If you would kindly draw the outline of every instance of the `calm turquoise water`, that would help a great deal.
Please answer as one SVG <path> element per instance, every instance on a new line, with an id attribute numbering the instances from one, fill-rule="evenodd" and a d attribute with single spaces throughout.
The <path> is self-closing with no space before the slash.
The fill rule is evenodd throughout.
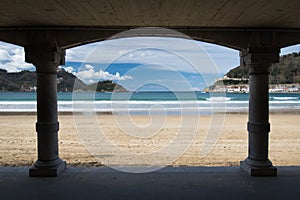
<path id="1" fill-rule="evenodd" d="M 59 111 L 73 111 L 77 109 L 85 109 L 84 102 L 88 102 L 90 107 L 92 103 L 92 108 L 97 111 L 140 112 L 148 112 L 150 108 L 153 111 L 178 112 L 184 110 L 191 112 L 195 112 L 202 111 L 206 112 L 215 109 L 223 110 L 224 106 L 227 111 L 234 112 L 247 111 L 248 107 L 248 101 L 249 95 L 245 94 L 227 93 L 225 96 L 221 94 L 214 94 L 198 92 L 135 92 L 113 93 L 99 93 L 58 93 L 58 107 Z M 0 93 L 0 112 L 17 112 L 36 111 L 36 93 L 6 92 L 4 93 Z M 270 109 L 284 110 L 291 109 L 300 109 L 300 94 L 270 94 L 269 99 Z"/>
<path id="2" fill-rule="evenodd" d="M 114 93 L 110 93 L 96 92 L 95 95 L 95 101 L 116 100 L 123 100 L 146 101 L 177 101 L 178 99 L 183 100 L 195 100 L 195 97 L 199 101 L 207 101 L 212 95 L 217 96 L 225 96 L 217 93 L 213 94 L 200 92 L 130 92 Z M 0 101 L 36 101 L 36 93 L 26 92 L 0 92 Z M 270 101 L 274 101 L 278 100 L 285 101 L 291 101 L 289 100 L 300 101 L 300 94 L 294 93 L 274 93 L 270 95 Z M 234 101 L 248 101 L 249 95 L 245 93 L 246 94 L 234 93 L 229 93 L 225 94 L 226 100 Z M 58 101 L 72 101 L 73 93 L 69 92 L 65 92 L 63 93 L 58 93 Z M 84 95 L 88 93 L 83 93 Z"/>

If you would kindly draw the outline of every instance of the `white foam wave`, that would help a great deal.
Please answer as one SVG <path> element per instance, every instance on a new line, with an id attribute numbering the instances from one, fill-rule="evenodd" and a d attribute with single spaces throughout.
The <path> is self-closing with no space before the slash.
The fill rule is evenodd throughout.
<path id="1" fill-rule="evenodd" d="M 297 100 L 300 98 L 296 97 L 273 97 L 273 99 L 278 100 L 284 101 L 287 100 Z"/>
<path id="2" fill-rule="evenodd" d="M 211 97 L 206 99 L 208 101 L 229 101 L 232 99 L 229 97 Z"/>
<path id="3" fill-rule="evenodd" d="M 151 109 L 164 109 L 168 111 L 177 110 L 194 110 L 209 110 L 214 109 L 218 107 L 226 107 L 226 109 L 232 109 L 236 110 L 248 108 L 248 101 L 246 100 L 242 101 L 242 100 L 237 101 L 233 100 L 230 101 L 231 98 L 227 97 L 222 97 L 217 101 L 212 100 L 210 101 L 201 100 L 195 101 L 110 101 L 106 100 L 102 101 L 58 101 L 58 111 L 64 111 L 71 112 L 79 110 L 91 110 L 107 112 L 120 110 L 123 111 L 125 110 L 130 111 L 147 111 Z M 0 112 L 36 112 L 36 101 L 0 101 Z M 283 109 L 286 108 L 294 108 L 298 109 L 300 105 L 300 101 L 296 99 L 281 101 L 283 100 L 270 100 L 270 107 L 273 108 Z M 158 105 L 162 108 L 157 108 Z"/>

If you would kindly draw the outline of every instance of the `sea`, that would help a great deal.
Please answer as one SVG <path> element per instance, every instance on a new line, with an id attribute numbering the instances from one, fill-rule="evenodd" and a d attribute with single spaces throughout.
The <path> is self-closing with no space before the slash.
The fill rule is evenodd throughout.
<path id="1" fill-rule="evenodd" d="M 248 104 L 249 94 L 245 93 L 215 93 L 193 92 L 186 92 L 156 91 L 154 92 L 144 91 L 138 92 L 94 92 L 79 92 L 75 93 L 69 92 L 62 92 L 57 94 L 58 102 L 58 112 L 89 112 L 104 113 L 145 115 L 154 114 L 161 115 L 170 114 L 174 115 L 189 114 L 212 114 L 216 112 L 230 113 L 235 112 L 247 112 L 248 108 Z M 36 92 L 0 92 L 0 113 L 10 112 L 17 113 L 36 112 Z M 269 96 L 269 105 L 270 111 L 282 112 L 291 111 L 300 112 L 300 93 L 271 93 Z"/>

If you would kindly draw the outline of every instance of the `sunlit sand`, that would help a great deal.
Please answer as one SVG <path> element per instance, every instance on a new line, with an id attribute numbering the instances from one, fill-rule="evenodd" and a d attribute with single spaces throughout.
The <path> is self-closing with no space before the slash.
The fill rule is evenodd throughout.
<path id="1" fill-rule="evenodd" d="M 184 129 L 187 138 L 192 134 L 196 134 L 193 140 L 183 138 L 182 144 L 189 143 L 190 145 L 179 158 L 167 164 L 171 165 L 206 166 L 227 166 L 236 165 L 247 156 L 247 133 L 246 128 L 247 118 L 247 114 L 227 114 L 225 117 L 224 125 L 216 144 L 207 156 L 200 158 L 200 151 L 210 124 L 211 116 L 200 116 L 198 129 L 194 126 L 195 116 L 188 116 L 191 120 L 184 124 L 184 127 L 193 127 Z M 16 166 L 31 165 L 37 159 L 35 126 L 36 118 L 34 115 L 25 116 L 19 115 L 13 115 L 9 116 L 0 116 L 1 125 L 0 130 L 0 164 L 4 166 Z M 145 139 L 138 137 L 139 131 L 132 129 L 131 134 L 126 134 L 129 130 L 122 130 L 122 126 L 116 124 L 115 116 L 109 115 L 99 115 L 96 120 L 98 124 L 105 133 L 107 140 L 120 149 L 130 154 L 139 154 L 157 152 L 166 145 L 178 132 L 181 120 L 179 116 L 169 116 L 164 123 L 164 128 L 151 135 L 143 132 Z M 102 154 L 98 151 L 96 158 L 91 154 L 82 143 L 77 132 L 73 115 L 60 115 L 59 148 L 61 158 L 67 161 L 68 165 L 95 166 L 99 166 L 113 161 L 112 164 L 129 165 L 137 163 L 142 164 L 143 160 L 136 161 L 120 159 L 120 153 L 113 151 L 109 152 L 109 149 L 104 149 Z M 281 166 L 300 165 L 300 133 L 299 114 L 277 114 L 270 114 L 271 129 L 270 138 L 270 158 L 274 165 Z M 148 116 L 131 116 L 131 120 L 137 124 L 147 126 L 151 121 Z M 168 153 L 154 155 L 152 161 L 167 159 Z M 118 120 L 125 120 L 126 116 L 118 116 Z M 149 127 L 149 134 L 153 128 L 154 131 L 157 127 Z M 102 144 L 100 142 L 99 147 L 100 149 Z M 173 152 L 169 152 L 171 157 Z"/>

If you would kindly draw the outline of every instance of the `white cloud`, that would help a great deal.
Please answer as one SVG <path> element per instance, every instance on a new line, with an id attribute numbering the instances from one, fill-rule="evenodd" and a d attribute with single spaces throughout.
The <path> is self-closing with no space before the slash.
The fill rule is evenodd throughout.
<path id="1" fill-rule="evenodd" d="M 67 67 L 61 67 L 64 69 L 68 72 L 71 73 L 73 73 L 74 69 L 73 67 L 69 66 Z"/>
<path id="2" fill-rule="evenodd" d="M 92 65 L 86 64 L 84 67 L 85 69 L 90 70 L 94 70 L 94 67 Z"/>
<path id="3" fill-rule="evenodd" d="M 75 51 L 71 49 L 67 49 L 66 52 L 66 60 L 74 60 L 74 59 L 76 56 L 77 55 L 73 52 Z"/>
<path id="4" fill-rule="evenodd" d="M 0 49 L 0 61 L 6 60 L 5 61 L 11 60 L 9 53 L 5 50 L 4 49 Z"/>
<path id="5" fill-rule="evenodd" d="M 123 80 L 121 81 L 127 80 L 131 80 L 132 78 L 132 77 L 127 75 L 121 76 L 119 72 L 116 72 L 116 74 L 112 74 L 106 71 L 103 71 L 101 68 L 99 71 L 95 71 L 94 67 L 91 65 L 86 64 L 83 68 L 84 69 L 79 71 L 75 73 L 74 73 L 78 78 L 87 83 L 92 83 L 97 82 L 100 80 L 116 80 L 118 81 Z"/>
<path id="6" fill-rule="evenodd" d="M 0 46 L 0 68 L 3 69 L 7 70 L 9 72 L 16 72 L 24 70 L 33 69 L 34 67 L 33 65 L 25 62 L 25 53 L 23 48 L 13 45 L 12 45 L 1 43 Z"/>

